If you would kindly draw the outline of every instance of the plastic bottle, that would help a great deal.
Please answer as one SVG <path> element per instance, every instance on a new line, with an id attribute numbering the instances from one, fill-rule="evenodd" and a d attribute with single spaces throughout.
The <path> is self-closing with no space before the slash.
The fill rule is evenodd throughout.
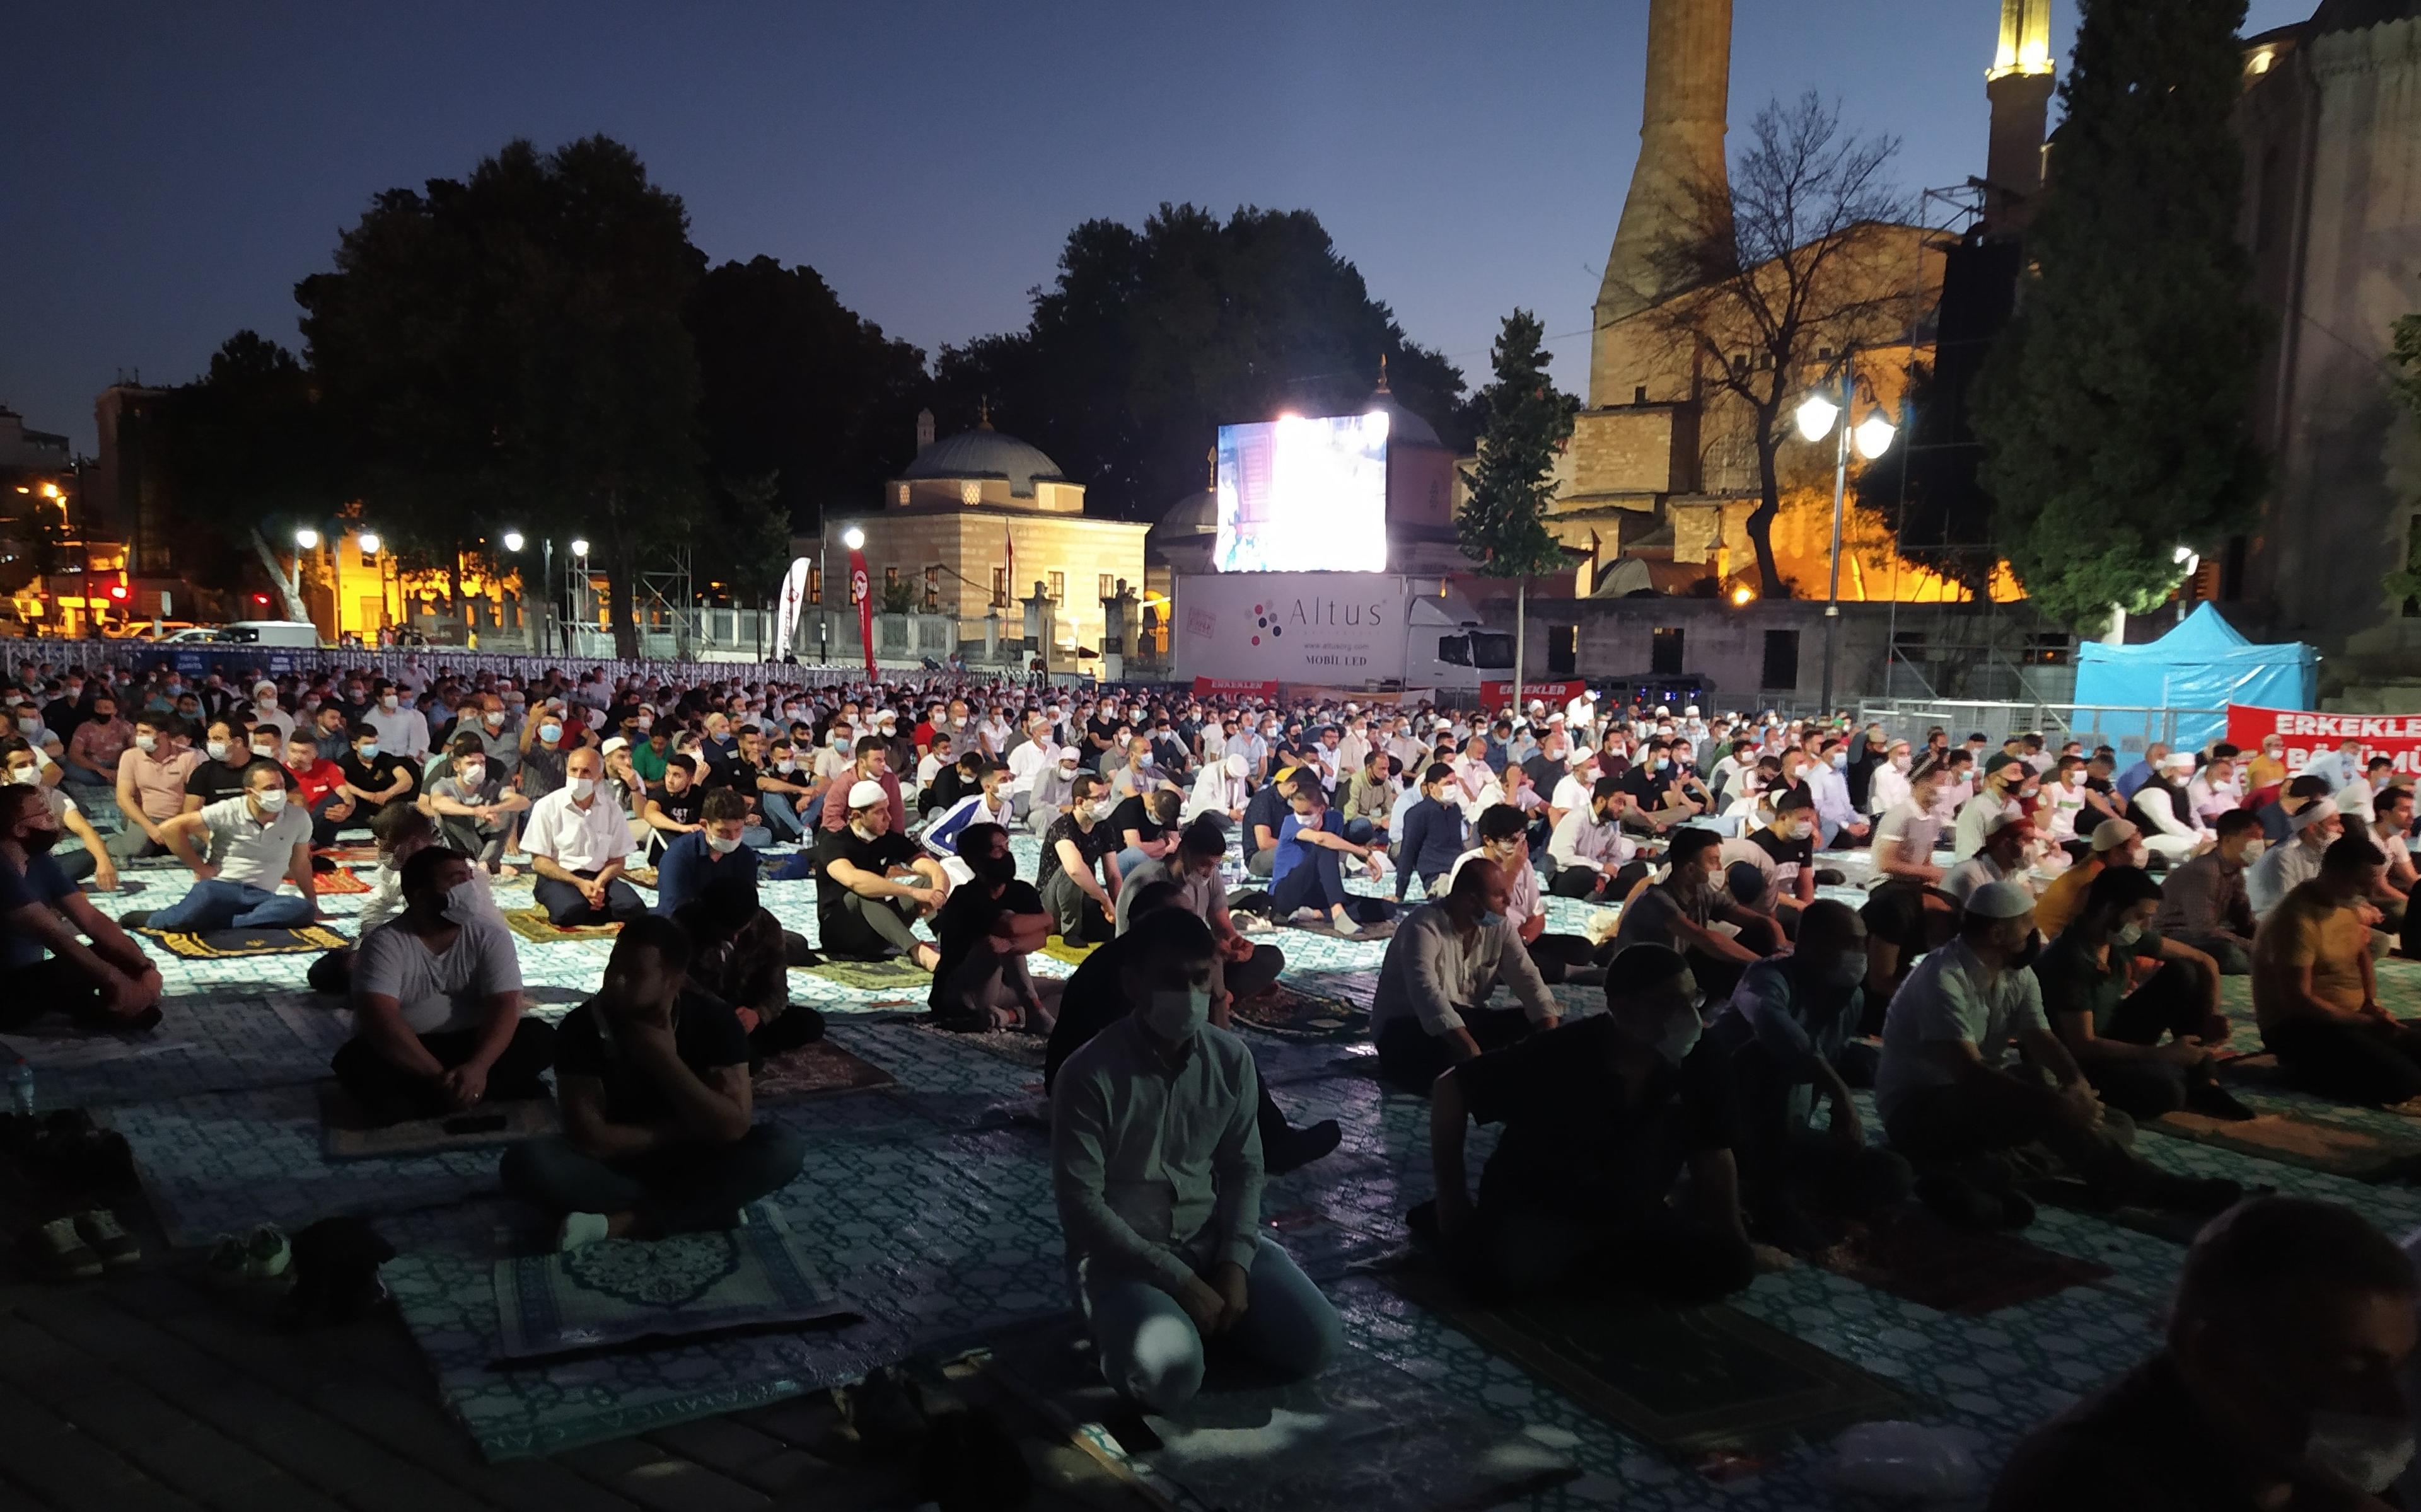
<path id="1" fill-rule="evenodd" d="M 12 1112 L 21 1116 L 33 1116 L 36 1107 L 33 1068 L 23 1057 L 11 1052 L 7 1076 Z"/>

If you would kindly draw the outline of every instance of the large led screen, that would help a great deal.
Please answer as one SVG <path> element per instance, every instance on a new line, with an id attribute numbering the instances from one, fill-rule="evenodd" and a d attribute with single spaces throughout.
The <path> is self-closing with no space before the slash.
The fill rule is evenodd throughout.
<path id="1" fill-rule="evenodd" d="M 1222 427 L 1218 433 L 1215 570 L 1235 572 L 1382 571 L 1386 569 L 1386 413 L 1316 418 L 1284 416 L 1274 422 Z"/>

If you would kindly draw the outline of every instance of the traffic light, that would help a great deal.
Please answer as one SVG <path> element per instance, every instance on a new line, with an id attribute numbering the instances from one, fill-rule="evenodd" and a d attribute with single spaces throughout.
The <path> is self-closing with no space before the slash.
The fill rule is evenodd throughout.
<path id="1" fill-rule="evenodd" d="M 266 607 L 270 602 L 269 596 L 264 593 L 256 593 L 252 596 L 255 606 Z"/>
<path id="2" fill-rule="evenodd" d="M 126 585 L 121 583 L 111 585 L 108 590 L 108 596 L 111 600 L 122 603 L 129 600 L 129 590 Z"/>

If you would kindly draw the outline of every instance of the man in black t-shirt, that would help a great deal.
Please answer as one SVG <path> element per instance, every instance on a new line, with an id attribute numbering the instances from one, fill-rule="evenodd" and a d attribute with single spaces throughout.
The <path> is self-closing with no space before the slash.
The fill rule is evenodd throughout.
<path id="1" fill-rule="evenodd" d="M 1148 860 L 1161 859 L 1176 848 L 1175 827 L 1182 801 L 1178 793 L 1163 788 L 1128 797 L 1112 810 L 1106 825 L 1118 840 L 1118 863 L 1121 875 L 1135 869 Z"/>
<path id="2" fill-rule="evenodd" d="M 914 935 L 913 924 L 940 911 L 949 886 L 939 862 L 905 836 L 890 832 L 890 798 L 880 782 L 860 778 L 846 792 L 847 819 L 841 828 L 820 832 L 815 848 L 820 948 L 827 955 L 845 959 L 876 960 L 905 952 L 918 967 L 932 971 L 940 959 L 936 947 Z"/>
<path id="3" fill-rule="evenodd" d="M 215 719 L 205 727 L 204 759 L 186 779 L 187 812 L 227 798 L 242 796 L 246 788 L 245 772 L 256 764 L 276 765 L 253 755 L 246 729 L 231 720 Z"/>
<path id="4" fill-rule="evenodd" d="M 649 865 L 659 865 L 665 848 L 683 834 L 694 832 L 702 822 L 702 808 L 707 787 L 697 776 L 697 769 L 705 764 L 697 757 L 677 755 L 666 757 L 664 782 L 648 788 L 640 815 L 650 830 L 648 858 Z"/>
<path id="5" fill-rule="evenodd" d="M 1772 822 L 1752 832 L 1745 839 L 1772 860 L 1774 886 L 1779 896 L 1762 903 L 1741 896 L 1737 885 L 1733 889 L 1736 901 L 1773 912 L 1786 933 L 1794 933 L 1798 912 L 1816 900 L 1814 856 L 1815 811 L 1813 802 L 1804 788 L 1784 791 L 1775 801 L 1775 816 Z"/>
<path id="6" fill-rule="evenodd" d="M 1107 783 L 1086 772 L 1076 776 L 1071 788 L 1071 811 L 1057 818 L 1045 832 L 1038 874 L 1038 892 L 1059 934 L 1070 943 L 1102 943 L 1114 936 L 1115 893 L 1121 876 L 1117 858 L 1120 841 L 1108 818 Z"/>
<path id="7" fill-rule="evenodd" d="M 1027 957 L 1047 943 L 1053 923 L 1036 888 L 1017 879 L 1007 831 L 996 823 L 971 823 L 959 833 L 957 855 L 973 869 L 976 879 L 954 889 L 933 922 L 940 951 L 928 1005 L 942 1027 L 964 1033 L 1022 1028 L 1030 1033 L 1049 1032 L 1063 982 L 1036 979 L 1028 969 Z"/>
<path id="8" fill-rule="evenodd" d="M 416 795 L 418 784 L 414 761 L 380 749 L 378 730 L 365 723 L 351 726 L 350 750 L 336 762 L 344 780 L 344 790 L 353 803 L 352 824 L 367 826 L 394 803 L 411 804 Z"/>
<path id="9" fill-rule="evenodd" d="M 559 1218 L 557 1248 L 564 1251 L 605 1238 L 650 1238 L 737 1227 L 744 1206 L 789 1184 L 804 1164 L 804 1144 L 787 1129 L 754 1123 L 748 1039 L 731 1005 L 686 984 L 692 943 L 679 924 L 644 914 L 622 925 L 597 996 L 569 1014 L 556 1032 L 554 1062 L 565 1133 L 530 1139 L 508 1149 L 499 1173 L 508 1192 Z"/>
<path id="10" fill-rule="evenodd" d="M 1720 1048 L 1701 1045 L 1697 986 L 1680 955 L 1659 945 L 1635 945 L 1615 958 L 1606 977 L 1607 1014 L 1575 1021 L 1456 1066 L 1434 1083 L 1432 1129 L 1438 1199 L 1414 1211 L 1414 1231 L 1429 1230 L 1444 1241 L 1463 1285 L 1481 1300 L 1623 1290 L 1685 1305 L 1710 1302 L 1744 1288 L 1759 1270 L 1788 1263 L 1775 1253 L 1751 1244 L 1742 1226 L 1733 1147 L 1738 1119 L 1727 1068 Z M 1463 1150 L 1466 1118 L 1504 1129 L 1482 1175 L 1477 1204 L 1470 1202 Z M 1666 1202 L 1685 1166 L 1691 1177 L 1685 1207 Z"/>

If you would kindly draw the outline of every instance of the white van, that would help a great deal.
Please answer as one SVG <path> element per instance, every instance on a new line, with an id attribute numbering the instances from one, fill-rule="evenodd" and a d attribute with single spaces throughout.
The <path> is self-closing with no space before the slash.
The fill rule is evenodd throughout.
<path id="1" fill-rule="evenodd" d="M 319 648 L 321 643 L 317 626 L 309 621 L 246 620 L 215 627 L 194 627 L 165 638 L 161 645 L 249 645 L 288 647 Z"/>

